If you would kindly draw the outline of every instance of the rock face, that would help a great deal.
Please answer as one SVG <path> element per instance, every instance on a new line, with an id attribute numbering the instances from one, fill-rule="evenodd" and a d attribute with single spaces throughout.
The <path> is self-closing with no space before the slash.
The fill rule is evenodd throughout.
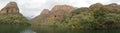
<path id="1" fill-rule="evenodd" d="M 71 6 L 67 5 L 57 5 L 54 7 L 53 8 L 51 11 L 48 19 L 51 20 L 55 19 L 53 20 L 56 22 L 62 22 L 64 19 L 65 18 L 69 15 L 69 13 L 73 11 L 75 8 Z"/>
<path id="2" fill-rule="evenodd" d="M 58 23 L 63 22 L 64 19 L 68 16 L 69 16 L 69 13 L 73 11 L 75 8 L 71 6 L 67 5 L 57 5 L 53 7 L 51 11 L 50 11 L 46 9 L 43 10 L 41 14 L 33 19 L 34 21 L 33 22 L 34 24 L 36 20 L 36 24 L 37 22 L 42 24 L 44 25 L 47 24 L 54 22 L 60 22 Z M 39 21 L 38 22 L 38 20 L 39 20 Z"/>
<path id="3" fill-rule="evenodd" d="M 0 12 L 0 24 L 15 24 L 19 25 L 19 24 L 23 25 L 26 24 L 24 25 L 29 24 L 27 19 L 21 14 L 19 13 L 19 9 L 16 2 L 11 2 L 7 4 Z"/>
<path id="4" fill-rule="evenodd" d="M 60 11 L 65 11 L 70 12 L 74 10 L 74 7 L 67 5 L 57 5 L 54 7 L 53 8 L 51 11 L 52 12 L 59 11 L 62 10 Z"/>
<path id="5" fill-rule="evenodd" d="M 94 4 L 89 7 L 90 9 L 102 7 L 103 5 L 101 3 L 97 3 L 95 4 Z"/>
<path id="6" fill-rule="evenodd" d="M 47 9 L 45 9 L 40 13 L 43 14 L 49 14 L 51 12 Z"/>
<path id="7" fill-rule="evenodd" d="M 4 14 L 15 13 L 19 13 L 19 9 L 16 2 L 11 2 L 7 4 L 0 12 L 0 14 Z"/>
<path id="8" fill-rule="evenodd" d="M 114 12 L 116 9 L 120 9 L 120 6 L 118 4 L 114 3 L 111 4 L 107 5 L 106 5 L 103 7 L 107 10 L 112 11 Z"/>

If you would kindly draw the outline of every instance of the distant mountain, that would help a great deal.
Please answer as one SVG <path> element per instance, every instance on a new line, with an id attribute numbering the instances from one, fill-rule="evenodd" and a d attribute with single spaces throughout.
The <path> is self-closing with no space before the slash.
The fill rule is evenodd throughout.
<path id="1" fill-rule="evenodd" d="M 0 24 L 21 24 L 23 25 L 26 24 L 24 25 L 29 24 L 27 19 L 20 13 L 19 14 L 19 9 L 16 2 L 11 2 L 7 4 L 0 12 Z"/>

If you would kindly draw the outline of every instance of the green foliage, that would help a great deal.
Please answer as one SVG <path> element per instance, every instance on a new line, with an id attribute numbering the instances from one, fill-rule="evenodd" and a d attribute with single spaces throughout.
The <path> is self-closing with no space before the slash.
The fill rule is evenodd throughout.
<path id="1" fill-rule="evenodd" d="M 0 24 L 15 24 L 20 25 L 18 24 L 24 25 L 28 25 L 29 24 L 27 19 L 20 14 L 16 13 L 17 14 L 8 14 L 4 15 L 2 13 L 0 16 Z"/>
<path id="2" fill-rule="evenodd" d="M 92 29 L 110 29 L 115 28 L 113 29 L 118 28 L 120 27 L 120 11 L 118 9 L 114 9 L 117 10 L 113 12 L 109 10 L 106 10 L 106 8 L 100 7 L 96 8 L 94 8 L 88 11 L 91 11 L 89 12 L 81 12 L 77 9 L 77 10 L 73 11 L 73 12 L 77 12 L 78 14 L 78 11 L 80 12 L 79 13 L 80 14 L 72 15 L 72 17 L 67 17 L 69 18 L 65 21 L 68 23 L 63 23 L 69 27 L 73 26 L 72 27 L 74 26 L 74 27 L 78 28 L 79 26 L 79 28 Z M 74 13 L 72 13 L 72 14 L 73 14 Z"/>
<path id="3" fill-rule="evenodd" d="M 79 8 L 75 10 L 74 10 L 71 12 L 70 13 L 66 12 L 63 14 L 62 15 L 61 13 L 57 11 L 55 14 L 55 15 L 59 14 L 57 15 L 61 14 L 60 15 L 61 16 L 63 17 L 54 17 L 50 19 L 50 20 L 46 18 L 45 20 L 40 20 L 43 21 L 47 21 L 42 23 L 44 23 L 49 25 L 53 25 L 63 27 L 79 28 L 86 29 L 111 29 L 115 28 L 113 29 L 120 28 L 120 8 L 113 8 L 118 6 L 113 6 L 109 5 L 108 7 L 105 7 L 106 5 L 105 6 L 101 5 L 99 6 L 94 6 L 90 8 Z M 62 20 L 62 24 L 61 21 L 57 21 L 57 19 Z M 62 12 L 64 12 L 63 10 Z"/>

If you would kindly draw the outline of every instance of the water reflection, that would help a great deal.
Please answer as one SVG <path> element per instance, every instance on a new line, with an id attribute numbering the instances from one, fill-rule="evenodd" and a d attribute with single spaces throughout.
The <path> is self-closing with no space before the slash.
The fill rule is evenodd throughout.
<path id="1" fill-rule="evenodd" d="M 24 30 L 19 33 L 37 33 L 35 32 L 30 28 L 32 27 L 29 27 Z"/>
<path id="2" fill-rule="evenodd" d="M 0 25 L 0 33 L 120 33 L 120 29 L 110 30 L 86 30 L 72 29 L 63 28 L 51 26 L 34 26 L 30 27 L 28 26 L 14 25 Z"/>
<path id="3" fill-rule="evenodd" d="M 0 33 L 19 33 L 26 28 L 27 28 L 27 26 L 15 25 L 0 25 Z"/>
<path id="4" fill-rule="evenodd" d="M 58 27 L 55 27 L 51 26 L 53 27 L 49 26 L 34 26 L 31 28 L 35 30 L 33 31 L 36 31 L 38 33 L 120 33 L 120 29 L 110 30 L 85 30 L 73 29 L 62 28 Z"/>

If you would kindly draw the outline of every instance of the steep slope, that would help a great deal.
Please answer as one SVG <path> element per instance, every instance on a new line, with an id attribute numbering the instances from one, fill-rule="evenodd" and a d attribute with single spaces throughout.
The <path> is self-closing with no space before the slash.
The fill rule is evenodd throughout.
<path id="1" fill-rule="evenodd" d="M 19 9 L 16 2 L 11 2 L 7 4 L 0 12 L 0 24 L 19 24 L 23 25 L 26 24 L 24 25 L 29 24 L 27 19 L 21 14 L 19 13 Z"/>
<path id="2" fill-rule="evenodd" d="M 39 16 L 38 16 L 33 19 L 32 20 L 32 24 L 35 25 L 37 24 L 37 26 L 40 22 L 44 22 L 45 20 L 49 15 L 50 11 L 48 9 L 44 9 Z M 39 22 L 38 23 L 38 21 L 39 21 Z"/>

